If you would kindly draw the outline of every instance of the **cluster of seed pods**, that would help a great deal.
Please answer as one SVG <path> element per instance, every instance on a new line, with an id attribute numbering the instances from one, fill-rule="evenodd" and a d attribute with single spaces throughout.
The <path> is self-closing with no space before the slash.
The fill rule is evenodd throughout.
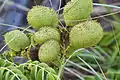
<path id="1" fill-rule="evenodd" d="M 87 48 L 91 46 L 95 46 L 101 39 L 103 36 L 103 30 L 99 23 L 95 21 L 89 20 L 88 19 L 90 18 L 90 14 L 92 11 L 93 6 L 92 5 L 92 0 L 72 0 L 65 5 L 63 12 L 63 16 L 66 26 L 70 26 L 71 28 L 70 32 L 69 33 L 69 45 L 75 48 L 75 49 L 82 48 Z M 40 61 L 43 62 L 51 62 L 56 59 L 57 59 L 57 56 L 61 53 L 60 50 L 61 50 L 60 45 L 60 33 L 57 27 L 58 25 L 58 16 L 56 12 L 52 9 L 44 6 L 34 6 L 28 13 L 27 18 L 28 22 L 33 28 L 37 30 L 33 35 L 33 39 L 36 44 L 40 44 L 41 46 L 39 47 L 38 56 Z M 30 41 L 26 35 L 22 32 L 18 30 L 14 30 L 5 34 L 5 42 L 7 43 L 9 42 L 8 46 L 9 46 L 10 49 L 17 51 L 21 50 L 30 45 Z M 13 40 L 10 42 L 8 41 L 14 36 L 16 36 L 19 35 L 19 37 L 17 37 Z"/>

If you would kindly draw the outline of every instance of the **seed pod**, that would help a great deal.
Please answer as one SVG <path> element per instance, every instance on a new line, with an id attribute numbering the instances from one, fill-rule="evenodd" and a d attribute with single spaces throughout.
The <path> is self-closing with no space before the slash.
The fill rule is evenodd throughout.
<path id="1" fill-rule="evenodd" d="M 80 24 L 76 25 L 71 29 L 70 34 L 70 42 L 71 46 L 78 48 L 87 48 L 91 46 L 95 46 L 101 39 L 103 36 L 103 30 L 99 23 L 98 23 L 95 21 L 85 21 L 87 22 L 78 23 Z"/>
<path id="2" fill-rule="evenodd" d="M 54 40 L 50 40 L 46 42 L 40 47 L 38 55 L 41 62 L 50 62 L 56 59 L 58 54 L 60 53 L 60 46 L 58 42 L 59 41 Z"/>
<path id="3" fill-rule="evenodd" d="M 18 30 L 14 30 L 14 31 L 9 32 L 4 35 L 5 41 L 7 44 L 8 42 L 8 47 L 13 50 L 16 51 L 20 51 L 21 49 L 25 49 L 26 47 L 30 45 L 30 41 L 28 37 L 22 32 Z"/>
<path id="4" fill-rule="evenodd" d="M 92 0 L 71 0 L 71 1 L 67 3 L 67 4 L 64 8 L 63 14 L 65 22 L 67 26 L 74 26 L 80 22 L 80 20 L 87 19 L 90 17 L 90 13 L 91 13 L 93 8 L 92 5 Z"/>
<path id="5" fill-rule="evenodd" d="M 29 55 L 31 59 L 31 60 L 36 61 L 34 60 L 39 60 L 38 57 L 38 50 L 40 50 L 36 47 L 34 46 L 33 45 L 30 49 Z"/>
<path id="6" fill-rule="evenodd" d="M 42 6 L 35 6 L 28 12 L 27 19 L 29 24 L 34 28 L 38 30 L 39 30 L 40 27 L 48 26 L 55 27 L 58 25 L 58 16 L 54 10 L 50 8 Z"/>
<path id="7" fill-rule="evenodd" d="M 48 40 L 53 39 L 58 40 L 56 41 L 60 41 L 60 34 L 57 30 L 57 29 L 49 27 L 42 27 L 44 28 L 40 28 L 40 30 L 34 34 L 34 41 L 39 44 L 41 44 Z"/>

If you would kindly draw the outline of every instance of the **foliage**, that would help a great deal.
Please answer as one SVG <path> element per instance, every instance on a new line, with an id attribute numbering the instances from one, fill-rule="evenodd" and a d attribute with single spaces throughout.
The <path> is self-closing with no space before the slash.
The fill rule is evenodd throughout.
<path id="1" fill-rule="evenodd" d="M 48 64 L 37 62 L 39 61 L 29 61 L 25 63 L 17 65 L 13 63 L 8 61 L 9 60 L 0 59 L 0 80 L 56 80 L 57 76 L 56 71 L 47 65 Z"/>

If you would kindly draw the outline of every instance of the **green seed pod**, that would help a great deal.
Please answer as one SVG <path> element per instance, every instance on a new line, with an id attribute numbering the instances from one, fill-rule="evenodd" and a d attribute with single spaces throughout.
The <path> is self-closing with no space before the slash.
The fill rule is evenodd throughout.
<path id="1" fill-rule="evenodd" d="M 80 20 L 87 19 L 90 17 L 90 13 L 91 13 L 93 8 L 92 5 L 92 0 L 72 0 L 69 2 L 68 3 L 64 8 L 63 14 L 65 22 L 67 26 L 74 26 L 80 22 Z"/>
<path id="2" fill-rule="evenodd" d="M 95 46 L 101 39 L 103 36 L 103 30 L 100 24 L 95 21 L 85 21 L 87 22 L 83 22 L 76 25 L 71 29 L 70 34 L 70 42 L 71 46 L 78 48 L 87 48 L 91 46 Z"/>
<path id="3" fill-rule="evenodd" d="M 16 51 L 20 51 L 20 50 L 25 48 L 30 45 L 30 41 L 28 37 L 22 32 L 18 30 L 14 30 L 14 31 L 9 32 L 4 35 L 5 41 L 7 44 L 8 42 L 8 47 L 13 50 Z"/>
<path id="4" fill-rule="evenodd" d="M 54 40 L 50 40 L 46 42 L 40 47 L 38 55 L 41 62 L 48 62 L 48 63 L 56 59 L 58 54 L 60 53 L 60 46 L 58 41 Z"/>
<path id="5" fill-rule="evenodd" d="M 42 6 L 35 6 L 28 12 L 27 19 L 29 24 L 34 28 L 38 30 L 39 30 L 40 27 L 49 26 L 56 27 L 58 24 L 58 16 L 54 10 L 50 8 Z"/>
<path id="6" fill-rule="evenodd" d="M 54 40 L 60 41 L 60 34 L 57 30 L 57 29 L 49 27 L 44 27 L 40 28 L 40 30 L 34 34 L 34 41 L 39 44 L 41 44 L 48 40 L 52 39 L 56 39 Z"/>

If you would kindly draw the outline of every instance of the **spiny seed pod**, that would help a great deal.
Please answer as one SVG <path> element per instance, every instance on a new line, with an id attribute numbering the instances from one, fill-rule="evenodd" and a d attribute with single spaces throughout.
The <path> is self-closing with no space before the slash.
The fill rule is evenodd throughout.
<path id="1" fill-rule="evenodd" d="M 73 26 L 79 23 L 81 21 L 79 20 L 88 19 L 90 17 L 90 13 L 91 13 L 93 8 L 92 5 L 92 0 L 72 0 L 69 2 L 68 3 L 64 8 L 63 14 L 65 22 L 67 26 Z"/>
<path id="2" fill-rule="evenodd" d="M 48 63 L 56 59 L 58 54 L 60 53 L 60 46 L 58 41 L 54 40 L 50 40 L 46 42 L 40 47 L 38 55 L 41 62 L 48 62 Z"/>
<path id="3" fill-rule="evenodd" d="M 57 29 L 49 27 L 44 27 L 40 28 L 40 30 L 34 34 L 34 41 L 39 44 L 41 44 L 48 40 L 52 39 L 56 39 L 54 40 L 60 41 L 60 34 L 57 30 Z"/>
<path id="4" fill-rule="evenodd" d="M 95 46 L 101 39 L 103 36 L 103 30 L 99 23 L 98 23 L 95 21 L 85 21 L 87 22 L 78 23 L 80 24 L 76 25 L 71 29 L 70 34 L 70 42 L 71 46 L 78 48 L 87 48 L 91 46 Z"/>
<path id="5" fill-rule="evenodd" d="M 20 51 L 20 50 L 25 48 L 30 45 L 30 41 L 28 37 L 22 32 L 18 30 L 14 30 L 10 32 L 9 32 L 4 35 L 5 41 L 7 44 L 8 42 L 8 47 L 13 50 L 16 51 Z"/>
<path id="6" fill-rule="evenodd" d="M 58 24 L 58 16 L 54 10 L 47 7 L 41 6 L 35 6 L 28 12 L 27 19 L 29 24 L 34 28 L 38 30 L 39 30 L 40 27 L 49 26 L 56 27 Z"/>

